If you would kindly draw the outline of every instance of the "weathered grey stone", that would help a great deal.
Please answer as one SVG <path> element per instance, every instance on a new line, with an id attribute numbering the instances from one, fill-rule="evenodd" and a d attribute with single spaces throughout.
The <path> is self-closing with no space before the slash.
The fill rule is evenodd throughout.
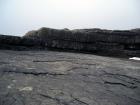
<path id="1" fill-rule="evenodd" d="M 0 53 L 0 105 L 140 105 L 140 68 L 139 61 L 135 61 L 126 59 L 97 56 L 90 54 L 59 52 L 49 51 L 7 51 L 1 50 Z"/>
<path id="2" fill-rule="evenodd" d="M 21 50 L 30 49 L 42 49 L 46 48 L 68 50 L 82 51 L 86 52 L 90 52 L 98 54 L 108 55 L 131 56 L 139 56 L 140 54 L 140 33 L 139 29 L 127 30 L 112 30 L 92 29 L 77 29 L 73 30 L 65 29 L 56 29 L 46 28 L 44 27 L 38 30 L 29 31 L 25 36 L 21 37 L 11 36 L 7 36 L 1 35 L 0 38 L 0 48 L 3 49 L 17 49 Z"/>
<path id="3" fill-rule="evenodd" d="M 0 35 L 0 44 L 4 44 L 15 45 L 19 45 L 21 37 L 15 36 L 4 35 Z"/>
<path id="4" fill-rule="evenodd" d="M 16 36 L 2 35 L 0 35 L 0 49 L 4 49 L 15 50 L 20 50 L 33 49 L 37 49 L 44 46 L 42 41 L 38 39 L 25 38 Z"/>
<path id="5" fill-rule="evenodd" d="M 140 35 L 140 33 L 138 33 L 134 31 L 121 31 L 117 30 L 113 31 L 109 30 L 93 29 L 89 29 L 69 30 L 59 30 L 47 28 L 42 28 L 37 31 L 33 31 L 32 33 L 32 31 L 26 34 L 25 37 L 28 36 L 29 38 L 29 36 L 33 38 L 34 36 L 34 38 L 38 37 L 43 39 L 44 37 L 46 41 L 48 39 L 52 38 L 50 39 L 66 40 L 74 41 L 79 42 L 85 42 L 89 43 L 99 41 L 101 41 L 113 43 L 127 43 L 127 44 L 131 43 L 135 43 L 136 37 Z"/>
<path id="6" fill-rule="evenodd" d="M 109 52 L 110 55 L 119 55 L 119 52 L 121 56 L 124 55 L 124 56 L 129 55 L 134 56 L 139 56 L 140 54 L 140 31 L 139 33 L 138 29 L 134 30 L 126 30 L 122 31 L 118 30 L 110 30 L 92 29 L 85 29 L 67 30 L 63 29 L 61 30 L 46 28 L 42 28 L 36 31 L 32 31 L 28 33 L 24 36 L 24 38 L 28 37 L 29 38 L 36 39 L 34 38 L 38 39 L 42 40 L 42 41 L 46 47 L 51 48 L 56 48 L 65 50 L 68 49 L 78 51 L 85 51 L 94 52 L 102 54 L 104 54 L 104 52 Z M 132 53 L 135 52 L 137 53 Z M 128 54 L 127 53 L 128 50 Z"/>

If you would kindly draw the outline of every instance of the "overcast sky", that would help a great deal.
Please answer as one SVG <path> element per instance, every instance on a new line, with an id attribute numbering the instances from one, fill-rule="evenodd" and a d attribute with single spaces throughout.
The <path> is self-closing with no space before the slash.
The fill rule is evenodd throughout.
<path id="1" fill-rule="evenodd" d="M 140 0 L 0 0 L 0 33 L 2 34 L 17 35 L 24 35 L 27 31 L 40 28 L 41 27 L 47 27 L 60 29 L 61 28 L 77 29 L 78 28 L 94 28 L 115 29 L 123 29 L 140 28 Z"/>

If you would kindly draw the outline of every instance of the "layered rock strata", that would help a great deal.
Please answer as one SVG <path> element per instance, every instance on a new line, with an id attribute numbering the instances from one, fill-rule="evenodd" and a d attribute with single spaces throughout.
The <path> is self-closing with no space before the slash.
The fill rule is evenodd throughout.
<path id="1" fill-rule="evenodd" d="M 78 29 L 74 30 L 64 29 L 61 30 L 48 28 L 41 28 L 41 29 L 28 32 L 27 34 L 22 37 L 13 36 L 1 35 L 0 36 L 0 48 L 3 49 L 26 50 L 24 49 L 42 49 L 46 48 L 55 49 L 68 50 L 87 52 L 98 54 L 106 55 L 125 56 L 140 56 L 140 29 L 128 30 L 122 30 L 124 31 L 116 30 L 111 30 L 91 29 Z"/>
<path id="2" fill-rule="evenodd" d="M 45 46 L 48 48 L 55 48 L 65 50 L 69 50 L 82 51 L 91 52 L 99 54 L 110 55 L 114 55 L 133 56 L 140 56 L 140 33 L 139 29 L 129 30 L 122 30 L 124 31 L 116 30 L 110 30 L 92 29 L 83 29 L 71 30 L 65 29 L 61 30 L 46 28 L 42 28 L 36 31 L 31 31 L 27 33 L 24 37 L 25 38 L 30 38 L 36 40 L 41 40 L 43 46 Z"/>
<path id="3" fill-rule="evenodd" d="M 34 40 L 30 38 L 25 38 L 16 36 L 4 35 L 0 35 L 0 49 L 16 50 L 25 50 L 36 49 L 41 48 L 42 49 L 43 45 L 42 47 L 41 42 L 38 41 L 40 40 Z"/>

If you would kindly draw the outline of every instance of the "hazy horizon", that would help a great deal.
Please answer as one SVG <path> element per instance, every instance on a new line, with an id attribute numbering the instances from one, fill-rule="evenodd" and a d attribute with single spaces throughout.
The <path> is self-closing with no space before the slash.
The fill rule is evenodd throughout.
<path id="1" fill-rule="evenodd" d="M 66 28 L 72 29 L 91 28 L 96 28 L 124 30 L 138 28 L 140 28 L 140 0 L 0 0 L 0 34 L 19 35 L 23 35 L 28 31 L 38 29 L 42 27 L 47 27 L 59 29 Z"/>

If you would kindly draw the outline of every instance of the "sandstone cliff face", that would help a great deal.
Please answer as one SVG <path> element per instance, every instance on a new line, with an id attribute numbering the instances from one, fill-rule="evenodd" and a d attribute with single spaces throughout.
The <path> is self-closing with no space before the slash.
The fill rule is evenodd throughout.
<path id="1" fill-rule="evenodd" d="M 23 38 L 30 38 L 36 40 L 41 40 L 40 42 L 44 43 L 42 44 L 40 44 L 48 48 L 66 49 L 70 50 L 83 51 L 91 52 L 108 55 L 114 55 L 133 56 L 140 56 L 140 33 L 139 29 L 129 30 L 119 31 L 121 30 L 110 30 L 92 29 L 82 29 L 72 30 L 64 29 L 60 30 L 47 28 L 42 28 L 40 29 L 35 31 L 31 31 L 26 34 Z"/>

